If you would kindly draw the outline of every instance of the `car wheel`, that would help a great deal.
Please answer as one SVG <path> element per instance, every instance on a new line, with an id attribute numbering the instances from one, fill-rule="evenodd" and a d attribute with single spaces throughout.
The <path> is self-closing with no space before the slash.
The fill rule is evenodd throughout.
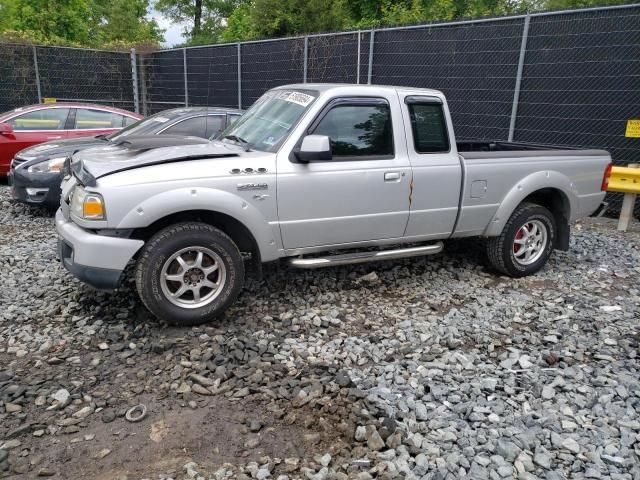
<path id="1" fill-rule="evenodd" d="M 524 203 L 517 207 L 507 222 L 499 236 L 490 238 L 487 243 L 487 256 L 492 267 L 501 272 L 512 277 L 521 277 L 533 274 L 540 270 L 546 263 L 552 252 L 556 234 L 556 226 L 554 217 L 548 209 L 540 205 L 529 203 Z"/>
<path id="2" fill-rule="evenodd" d="M 210 322 L 223 313 L 236 299 L 244 284 L 244 264 L 240 253 L 234 242 L 223 232 L 208 224 L 195 222 L 190 222 L 169 226 L 157 233 L 145 244 L 136 266 L 136 286 L 143 303 L 155 316 L 172 324 L 182 326 L 191 326 Z"/>

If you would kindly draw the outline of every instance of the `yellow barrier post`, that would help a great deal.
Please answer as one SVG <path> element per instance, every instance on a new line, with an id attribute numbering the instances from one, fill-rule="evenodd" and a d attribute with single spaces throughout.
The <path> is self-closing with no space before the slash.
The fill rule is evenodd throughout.
<path id="1" fill-rule="evenodd" d="M 617 231 L 626 231 L 633 218 L 634 207 L 637 195 L 640 191 L 640 169 L 636 172 L 631 169 L 638 169 L 639 164 L 629 164 L 626 168 L 620 167 L 613 167 L 608 190 L 622 192 L 624 193 L 623 201 L 620 213 Z"/>

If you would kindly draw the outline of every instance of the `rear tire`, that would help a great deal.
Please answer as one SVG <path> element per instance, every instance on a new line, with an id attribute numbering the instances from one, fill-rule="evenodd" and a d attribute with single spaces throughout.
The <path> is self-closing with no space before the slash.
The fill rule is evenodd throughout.
<path id="1" fill-rule="evenodd" d="M 144 246 L 136 266 L 136 285 L 140 298 L 149 311 L 157 317 L 169 323 L 180 326 L 192 326 L 210 322 L 223 313 L 236 299 L 244 284 L 244 264 L 240 253 L 234 242 L 223 232 L 208 224 L 196 222 L 187 222 L 169 226 L 155 234 Z"/>
<path id="2" fill-rule="evenodd" d="M 494 269 L 509 276 L 516 278 L 531 275 L 539 271 L 547 262 L 552 252 L 557 232 L 554 215 L 546 208 L 532 203 L 523 203 L 515 209 L 499 236 L 490 238 L 487 243 L 487 254 L 489 262 Z"/>

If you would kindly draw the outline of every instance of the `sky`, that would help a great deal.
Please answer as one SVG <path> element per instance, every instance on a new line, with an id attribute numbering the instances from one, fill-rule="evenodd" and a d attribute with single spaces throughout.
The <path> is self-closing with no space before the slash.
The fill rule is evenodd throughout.
<path id="1" fill-rule="evenodd" d="M 184 38 L 182 32 L 184 25 L 179 23 L 176 23 L 165 17 L 159 12 L 151 9 L 150 16 L 156 20 L 160 28 L 164 30 L 165 43 L 162 45 L 168 48 L 184 42 Z"/>

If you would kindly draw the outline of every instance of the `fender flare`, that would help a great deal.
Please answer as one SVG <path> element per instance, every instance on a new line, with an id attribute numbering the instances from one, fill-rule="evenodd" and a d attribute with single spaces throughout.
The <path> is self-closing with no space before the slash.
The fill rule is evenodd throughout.
<path id="1" fill-rule="evenodd" d="M 502 231 L 506 223 L 511 215 L 524 199 L 537 191 L 545 189 L 555 189 L 563 194 L 569 204 L 569 210 L 567 213 L 567 220 L 570 220 L 572 213 L 578 211 L 579 200 L 574 185 L 568 177 L 560 172 L 548 170 L 533 173 L 517 182 L 517 183 L 503 198 L 498 209 L 483 233 L 484 236 L 498 236 Z"/>
<path id="2" fill-rule="evenodd" d="M 261 260 L 265 262 L 279 258 L 278 249 L 279 239 L 269 223 L 259 210 L 241 197 L 225 191 L 201 187 L 188 187 L 175 189 L 163 192 L 148 198 L 131 209 L 118 224 L 117 229 L 131 229 L 144 228 L 165 217 L 182 212 L 201 210 L 224 214 L 236 220 L 245 226 L 254 237 L 261 256 Z"/>

